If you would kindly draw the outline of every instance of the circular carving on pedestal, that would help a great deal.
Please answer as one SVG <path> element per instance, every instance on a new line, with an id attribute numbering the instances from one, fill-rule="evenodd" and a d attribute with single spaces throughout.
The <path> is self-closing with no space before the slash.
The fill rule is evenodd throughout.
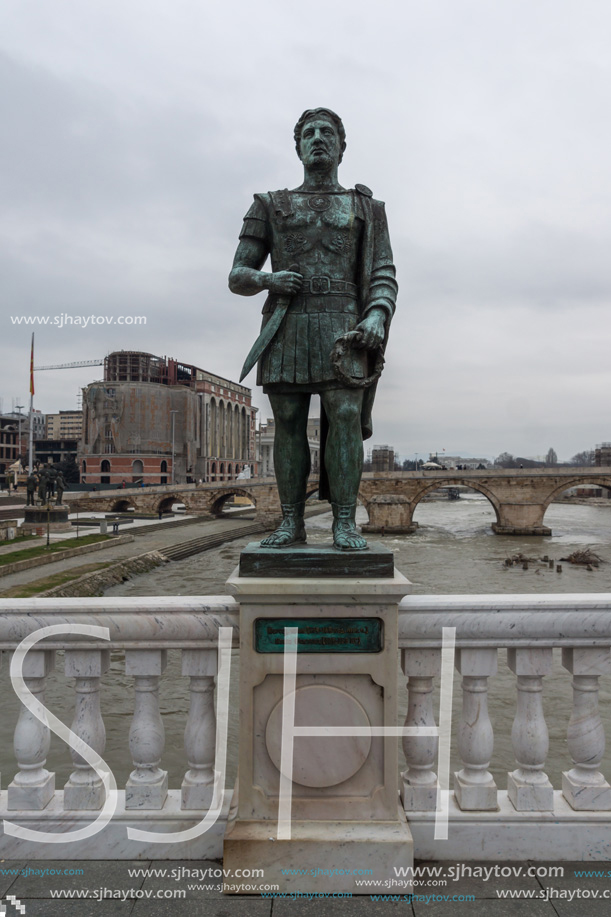
<path id="1" fill-rule="evenodd" d="M 371 733 L 361 736 L 303 736 L 294 738 L 292 781 L 307 787 L 320 788 L 338 785 L 358 772 L 368 757 L 371 746 Z M 295 690 L 295 726 L 319 727 L 324 726 L 359 727 L 370 728 L 370 722 L 366 712 L 360 703 L 343 689 L 327 685 L 308 685 Z M 276 704 L 268 719 L 265 738 L 267 750 L 275 766 L 280 772 L 281 752 L 283 700 Z"/>

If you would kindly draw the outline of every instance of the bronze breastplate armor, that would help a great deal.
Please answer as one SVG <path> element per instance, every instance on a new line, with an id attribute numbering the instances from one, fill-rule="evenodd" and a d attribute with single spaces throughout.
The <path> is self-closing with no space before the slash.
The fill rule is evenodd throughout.
<path id="1" fill-rule="evenodd" d="M 284 214 L 275 211 L 272 223 L 271 259 L 273 271 L 286 270 L 296 264 L 306 280 L 324 278 L 354 283 L 356 279 L 358 251 L 363 224 L 356 211 L 353 192 L 348 191 L 334 194 L 309 194 L 298 192 L 290 192 L 285 197 L 290 203 L 290 213 Z M 317 292 L 316 283 L 310 292 Z M 318 286 L 326 284 L 323 279 Z"/>

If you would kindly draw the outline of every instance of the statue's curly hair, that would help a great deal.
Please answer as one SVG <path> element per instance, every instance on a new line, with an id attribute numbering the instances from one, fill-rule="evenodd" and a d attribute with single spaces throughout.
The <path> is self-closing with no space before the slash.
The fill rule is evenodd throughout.
<path id="1" fill-rule="evenodd" d="M 339 162 L 342 161 L 344 151 L 346 147 L 346 135 L 342 120 L 336 113 L 327 108 L 318 108 L 304 111 L 294 128 L 294 136 L 297 153 L 301 159 L 300 148 L 301 133 L 306 122 L 320 115 L 325 116 L 334 124 L 339 134 L 340 148 Z"/>

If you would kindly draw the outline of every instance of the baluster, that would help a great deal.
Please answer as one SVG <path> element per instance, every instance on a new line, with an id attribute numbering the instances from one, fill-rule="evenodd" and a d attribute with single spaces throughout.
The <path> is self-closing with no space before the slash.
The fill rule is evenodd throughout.
<path id="1" fill-rule="evenodd" d="M 437 776 L 434 770 L 437 757 L 438 736 L 403 735 L 402 744 L 408 769 L 401 774 L 402 779 L 401 798 L 406 812 L 428 810 L 435 810 L 437 803 Z M 433 678 L 441 674 L 441 649 L 403 649 L 401 653 L 402 670 L 408 679 L 408 708 L 405 723 L 405 727 L 435 726 L 433 707 Z"/>
<path id="2" fill-rule="evenodd" d="M 76 650 L 66 649 L 65 654 L 65 676 L 76 679 L 75 686 L 76 698 L 74 719 L 71 727 L 73 731 L 95 751 L 101 756 L 104 752 L 106 737 L 105 728 L 100 709 L 100 678 L 108 669 L 110 662 L 110 650 Z M 64 787 L 64 809 L 98 810 L 104 805 L 105 793 L 102 780 L 91 766 L 71 748 L 70 752 L 75 768 Z"/>
<path id="3" fill-rule="evenodd" d="M 22 704 L 14 735 L 14 751 L 20 770 L 8 788 L 8 810 L 43 810 L 55 794 L 55 775 L 44 767 L 50 746 L 50 731 L 48 725 L 38 720 L 28 708 Z M 30 649 L 25 657 L 22 670 L 25 683 L 36 699 L 43 704 L 46 678 L 55 667 L 55 651 Z"/>
<path id="4" fill-rule="evenodd" d="M 216 733 L 216 721 L 214 705 L 214 677 L 217 672 L 217 650 L 182 650 L 182 675 L 190 677 L 190 706 L 184 736 L 186 756 L 189 767 L 182 782 L 181 795 L 181 808 L 189 810 L 194 809 L 206 809 L 210 807 L 213 794 Z"/>
<path id="5" fill-rule="evenodd" d="M 518 768 L 508 775 L 508 797 L 518 811 L 542 811 L 553 810 L 553 788 L 543 769 L 549 746 L 548 732 L 542 706 L 542 678 L 552 672 L 552 648 L 516 648 L 508 650 L 507 658 L 509 667 L 517 675 L 517 708 L 512 730 L 512 742 Z"/>
<path id="6" fill-rule="evenodd" d="M 126 808 L 161 809 L 167 796 L 168 786 L 167 772 L 159 768 L 165 742 L 164 728 L 159 709 L 159 680 L 167 664 L 167 650 L 126 650 L 126 674 L 135 677 L 135 699 L 134 714 L 129 735 L 129 746 L 135 768 L 127 781 L 125 801 Z"/>
<path id="7" fill-rule="evenodd" d="M 497 648 L 470 648 L 457 650 L 456 667 L 463 677 L 463 693 L 462 716 L 458 731 L 458 750 L 463 766 L 462 770 L 454 774 L 455 797 L 462 810 L 497 810 L 497 787 L 488 769 L 493 750 L 494 740 L 493 728 L 488 713 L 488 677 L 497 674 Z"/>
<path id="8" fill-rule="evenodd" d="M 611 810 L 611 787 L 598 768 L 603 758 L 605 747 L 605 736 L 598 705 L 598 681 L 601 674 L 606 674 L 610 667 L 610 647 L 581 647 L 562 649 L 562 664 L 573 676 L 573 708 L 567 731 L 568 748 L 574 767 L 562 775 L 562 793 L 574 810 Z"/>

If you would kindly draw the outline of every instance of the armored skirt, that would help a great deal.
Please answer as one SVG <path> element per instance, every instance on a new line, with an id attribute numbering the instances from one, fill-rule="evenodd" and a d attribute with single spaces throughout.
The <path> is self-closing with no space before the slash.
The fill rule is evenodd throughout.
<path id="1" fill-rule="evenodd" d="M 328 293 L 319 295 L 305 294 L 295 296 L 277 332 L 259 361 L 258 367 L 257 384 L 262 385 L 266 393 L 300 392 L 315 393 L 330 389 L 343 387 L 335 375 L 330 357 L 336 339 L 345 333 L 354 330 L 359 321 L 357 301 L 351 295 Z M 352 349 L 343 369 L 355 378 L 364 378 L 367 374 L 367 352 Z M 271 316 L 275 303 L 275 296 L 269 296 L 263 308 L 263 328 Z"/>

